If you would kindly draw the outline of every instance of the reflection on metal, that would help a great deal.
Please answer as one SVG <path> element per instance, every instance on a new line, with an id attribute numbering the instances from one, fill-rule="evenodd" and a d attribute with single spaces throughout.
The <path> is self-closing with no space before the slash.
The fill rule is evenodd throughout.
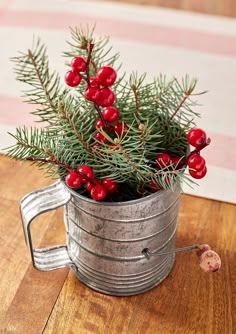
<path id="1" fill-rule="evenodd" d="M 50 186 L 30 193 L 23 198 L 20 205 L 23 225 L 26 241 L 30 251 L 35 268 L 45 271 L 69 266 L 79 280 L 83 282 L 88 286 L 103 293 L 113 295 L 132 295 L 144 292 L 159 284 L 169 273 L 174 263 L 174 255 L 173 251 L 178 218 L 180 193 L 180 189 L 170 190 L 163 190 L 141 199 L 125 202 L 97 202 L 82 196 L 70 189 L 63 182 L 59 181 Z M 34 218 L 40 214 L 65 205 L 64 216 L 66 231 L 66 244 L 44 249 L 33 249 L 30 231 L 30 224 Z"/>

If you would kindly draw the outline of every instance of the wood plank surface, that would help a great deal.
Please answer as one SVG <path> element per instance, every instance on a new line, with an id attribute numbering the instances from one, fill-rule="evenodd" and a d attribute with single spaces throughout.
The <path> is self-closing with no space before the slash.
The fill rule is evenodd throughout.
<path id="1" fill-rule="evenodd" d="M 0 333 L 14 333 L 25 334 L 42 333 L 61 288 L 68 273 L 68 269 L 63 269 L 49 273 L 45 273 L 37 271 L 32 267 L 30 256 L 25 244 L 19 211 L 19 199 L 28 192 L 47 185 L 53 182 L 42 177 L 42 173 L 29 165 L 19 163 L 2 156 L 0 156 L 0 205 L 1 209 L 0 224 L 1 236 L 0 259 L 1 257 L 0 266 L 1 277 L 0 284 L 0 294 L 1 298 L 0 309 Z M 64 228 L 62 218 L 62 212 L 52 212 L 38 218 L 32 225 L 32 234 L 35 247 L 55 244 L 64 240 Z"/>
<path id="2" fill-rule="evenodd" d="M 198 243 L 208 243 L 220 253 L 222 260 L 222 268 L 218 273 L 206 274 L 199 269 L 195 252 L 187 252 L 178 254 L 172 271 L 162 284 L 146 293 L 130 297 L 112 297 L 95 292 L 77 280 L 72 273 L 65 269 L 45 273 L 33 270 L 30 257 L 25 245 L 20 219 L 18 205 L 20 198 L 29 192 L 53 182 L 42 177 L 42 173 L 28 164 L 23 165 L 0 155 L 0 195 L 1 205 L 0 226 L 1 230 L 0 263 L 1 276 L 0 285 L 0 333 L 35 334 L 92 334 L 209 334 L 236 334 L 236 259 L 235 246 L 236 226 L 235 222 L 236 206 L 231 204 L 184 195 L 182 197 L 176 245 L 181 246 Z M 232 17 L 236 16 L 236 0 L 122 0 L 130 3 L 159 6 Z M 35 246 L 53 245 L 64 240 L 62 209 L 38 218 L 33 225 L 33 240 Z"/>
<path id="3" fill-rule="evenodd" d="M 40 171 L 27 164 L 22 165 L 5 157 L 0 156 L 0 170 L 1 193 L 1 214 L 0 221 L 1 231 L 0 266 L 2 275 L 0 286 L 1 301 L 0 310 L 1 314 L 0 333 L 38 334 L 39 333 L 52 334 L 79 333 L 85 334 L 94 333 L 160 334 L 177 333 L 185 334 L 197 333 L 218 334 L 236 333 L 236 289 L 235 244 L 236 226 L 235 222 L 236 212 L 236 205 L 184 195 L 182 196 L 180 216 L 176 245 L 180 246 L 207 242 L 219 252 L 222 258 L 222 268 L 220 272 L 211 274 L 205 274 L 200 270 L 196 256 L 194 252 L 181 253 L 176 256 L 176 260 L 173 270 L 165 281 L 157 287 L 148 292 L 133 297 L 112 297 L 95 292 L 77 280 L 73 274 L 66 269 L 45 273 L 39 272 L 32 268 L 31 261 L 25 245 L 18 209 L 18 200 L 27 192 L 48 184 L 49 180 L 43 178 Z M 58 237 L 63 239 L 64 228 L 62 222 L 62 213 L 61 210 L 47 214 L 46 221 L 41 216 L 35 224 L 33 233 L 35 245 L 54 244 L 58 242 Z"/>
<path id="4" fill-rule="evenodd" d="M 236 333 L 235 300 L 235 281 L 236 277 L 235 260 L 235 235 L 236 230 L 235 223 L 236 208 L 234 205 L 188 196 L 183 196 L 181 205 L 180 220 L 177 236 L 177 247 L 196 243 L 209 242 L 221 255 L 223 264 L 220 272 L 212 274 L 205 274 L 199 268 L 195 253 L 181 253 L 176 256 L 176 262 L 172 271 L 166 280 L 159 286 L 147 293 L 131 297 L 112 297 L 103 295 L 88 289 L 82 284 L 70 273 L 64 285 L 44 333 L 60 334 L 65 333 L 78 333 L 121 333 L 141 334 L 170 333 L 188 334 L 195 333 Z"/>

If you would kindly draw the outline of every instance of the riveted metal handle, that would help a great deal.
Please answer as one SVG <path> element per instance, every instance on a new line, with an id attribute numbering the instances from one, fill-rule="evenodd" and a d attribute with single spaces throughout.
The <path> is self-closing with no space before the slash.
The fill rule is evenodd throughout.
<path id="1" fill-rule="evenodd" d="M 20 203 L 20 209 L 23 227 L 25 238 L 26 243 L 29 249 L 34 267 L 39 270 L 43 271 L 47 271 L 63 267 L 69 266 L 72 262 L 69 257 L 67 250 L 67 246 L 65 244 L 59 245 L 53 247 L 38 249 L 33 249 L 31 234 L 30 229 L 30 225 L 34 218 L 38 216 L 43 213 L 53 210 L 62 206 L 66 204 L 70 200 L 71 196 L 69 192 L 60 181 L 58 181 L 51 185 L 32 192 L 23 197 Z"/>

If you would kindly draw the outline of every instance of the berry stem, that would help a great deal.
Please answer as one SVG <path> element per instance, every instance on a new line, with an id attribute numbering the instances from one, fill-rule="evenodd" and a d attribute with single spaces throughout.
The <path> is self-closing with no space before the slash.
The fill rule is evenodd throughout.
<path id="1" fill-rule="evenodd" d="M 88 51 L 88 55 L 86 63 L 85 77 L 83 77 L 86 81 L 88 86 L 90 86 L 90 75 L 89 66 L 92 61 L 92 52 L 94 45 L 94 43 L 90 42 L 89 45 Z M 108 124 L 104 119 L 101 112 L 98 104 L 96 103 L 94 103 L 94 106 L 98 114 L 102 121 L 104 129 L 107 130 L 109 129 L 109 125 Z"/>
<path id="2" fill-rule="evenodd" d="M 94 106 L 102 122 L 103 126 L 106 132 L 107 131 L 109 130 L 109 123 L 106 121 L 105 121 L 100 109 L 99 105 L 96 103 L 94 103 Z"/>
<path id="3" fill-rule="evenodd" d="M 195 155 L 193 154 L 198 154 L 201 150 L 208 146 L 211 142 L 211 140 L 212 139 L 208 138 L 205 143 L 204 143 L 200 145 L 186 156 L 185 158 L 181 160 L 178 166 L 178 167 L 182 168 L 181 167 L 186 164 L 190 156 Z"/>
<path id="4" fill-rule="evenodd" d="M 90 85 L 90 76 L 89 67 L 91 60 L 92 52 L 94 45 L 94 43 L 90 42 L 89 45 L 88 51 L 88 55 L 86 63 L 86 71 L 85 69 L 86 77 L 86 81 L 89 87 Z"/>
<path id="5" fill-rule="evenodd" d="M 89 48 L 85 49 L 87 50 L 88 57 L 87 58 L 87 62 L 88 66 L 90 63 L 93 67 L 95 74 L 97 71 L 97 67 L 95 62 L 93 61 L 92 56 L 92 50 L 94 46 L 94 43 L 90 42 L 89 44 Z"/>

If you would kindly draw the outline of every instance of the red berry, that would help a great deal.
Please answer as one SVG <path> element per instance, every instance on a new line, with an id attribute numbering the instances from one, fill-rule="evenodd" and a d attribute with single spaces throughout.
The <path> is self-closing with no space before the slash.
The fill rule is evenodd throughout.
<path id="1" fill-rule="evenodd" d="M 180 162 L 180 158 L 178 157 L 171 157 L 171 162 L 174 166 L 178 166 L 179 162 Z"/>
<path id="2" fill-rule="evenodd" d="M 115 124 L 114 127 L 114 132 L 115 132 L 117 136 L 119 136 L 123 137 L 127 132 L 129 128 L 127 124 L 123 122 L 119 122 Z"/>
<path id="3" fill-rule="evenodd" d="M 100 68 L 99 68 L 96 74 L 96 77 L 100 85 L 107 87 L 113 85 L 113 84 L 115 81 L 117 76 L 116 72 L 112 67 L 108 66 L 104 66 Z"/>
<path id="4" fill-rule="evenodd" d="M 148 189 L 149 191 L 154 193 L 155 192 L 159 191 L 161 188 L 159 184 L 153 181 L 149 181 L 148 184 Z"/>
<path id="5" fill-rule="evenodd" d="M 100 146 L 101 145 L 97 142 L 96 142 L 92 144 L 91 149 L 95 151 L 98 150 L 99 150 Z"/>
<path id="6" fill-rule="evenodd" d="M 87 181 L 85 185 L 86 190 L 89 192 L 91 192 L 92 189 L 94 185 L 92 184 L 94 183 L 92 183 L 88 181 Z"/>
<path id="7" fill-rule="evenodd" d="M 104 120 L 111 122 L 112 122 L 116 121 L 119 117 L 119 114 L 117 109 L 111 106 L 110 107 L 104 108 L 102 112 L 102 117 L 103 115 Z"/>
<path id="8" fill-rule="evenodd" d="M 90 83 L 90 87 L 94 87 L 99 88 L 99 84 L 96 78 L 94 77 L 90 77 L 89 81 Z"/>
<path id="9" fill-rule="evenodd" d="M 106 125 L 104 125 L 102 119 L 98 119 L 95 123 L 95 126 L 98 130 L 98 128 L 102 128 L 106 130 L 109 130 L 110 128 L 110 124 L 106 122 Z"/>
<path id="10" fill-rule="evenodd" d="M 68 186 L 72 188 L 76 188 L 82 183 L 82 179 L 80 175 L 74 171 L 70 172 L 66 175 L 65 181 Z"/>
<path id="11" fill-rule="evenodd" d="M 100 183 L 97 179 L 93 179 L 93 180 L 90 181 L 92 182 L 88 181 L 86 182 L 85 187 L 88 192 L 91 192 L 92 188 L 97 184 L 101 184 Z"/>
<path id="12" fill-rule="evenodd" d="M 108 142 L 107 138 L 101 133 L 100 132 L 96 132 L 94 135 L 94 137 L 97 141 L 101 142 L 106 143 Z"/>
<path id="13" fill-rule="evenodd" d="M 202 129 L 198 128 L 194 128 L 190 130 L 187 135 L 187 139 L 188 143 L 195 147 L 197 147 L 201 145 L 206 143 L 206 134 Z"/>
<path id="14" fill-rule="evenodd" d="M 84 93 L 85 98 L 90 101 L 95 102 L 98 100 L 101 95 L 101 90 L 100 92 L 99 88 L 90 86 L 88 87 L 87 87 Z"/>
<path id="15" fill-rule="evenodd" d="M 118 185 L 116 181 L 115 181 L 110 178 L 105 178 L 102 180 L 102 184 L 105 188 L 108 193 L 114 193 L 117 189 Z"/>
<path id="16" fill-rule="evenodd" d="M 205 165 L 203 168 L 203 169 L 197 171 L 189 169 L 189 174 L 194 178 L 199 179 L 203 178 L 206 174 L 207 173 L 207 169 Z"/>
<path id="17" fill-rule="evenodd" d="M 71 60 L 71 65 L 72 69 L 76 72 L 84 72 L 86 68 L 86 64 L 87 65 L 85 60 L 83 60 L 85 59 L 79 56 L 77 56 L 75 57 Z"/>
<path id="18" fill-rule="evenodd" d="M 108 147 L 108 149 L 114 151 L 118 151 L 120 149 L 118 145 L 114 144 L 109 144 Z"/>
<path id="19" fill-rule="evenodd" d="M 96 103 L 100 106 L 104 107 L 108 107 L 112 105 L 114 103 L 115 99 L 115 95 L 113 91 L 106 87 L 100 90 L 100 95 L 96 99 Z"/>
<path id="20" fill-rule="evenodd" d="M 94 173 L 92 169 L 87 165 L 83 165 L 81 166 L 77 169 L 80 173 L 84 175 L 89 179 L 93 179 L 94 175 Z M 88 180 L 86 178 L 82 178 L 82 182 L 83 180 L 84 182 Z"/>
<path id="21" fill-rule="evenodd" d="M 96 128 L 100 128 L 104 127 L 103 124 L 102 119 L 98 119 L 97 121 L 96 119 L 95 126 Z"/>
<path id="22" fill-rule="evenodd" d="M 67 85 L 71 87 L 75 87 L 75 86 L 79 85 L 82 79 L 82 78 L 79 73 L 74 72 L 73 70 L 70 70 L 66 72 L 65 77 L 66 78 L 64 78 Z"/>
<path id="23" fill-rule="evenodd" d="M 161 153 L 157 155 L 155 159 L 156 163 L 156 166 L 159 168 L 164 168 L 169 165 L 170 165 L 171 161 L 171 156 L 170 158 L 169 154 L 163 153 Z"/>
<path id="24" fill-rule="evenodd" d="M 189 168 L 193 169 L 197 171 L 199 171 L 203 169 L 205 165 L 205 159 L 203 158 L 198 154 L 192 154 L 188 159 L 188 164 Z"/>
<path id="25" fill-rule="evenodd" d="M 102 200 L 105 198 L 107 193 L 105 188 L 100 184 L 95 184 L 97 185 L 93 186 L 90 193 L 92 198 L 97 201 Z"/>

